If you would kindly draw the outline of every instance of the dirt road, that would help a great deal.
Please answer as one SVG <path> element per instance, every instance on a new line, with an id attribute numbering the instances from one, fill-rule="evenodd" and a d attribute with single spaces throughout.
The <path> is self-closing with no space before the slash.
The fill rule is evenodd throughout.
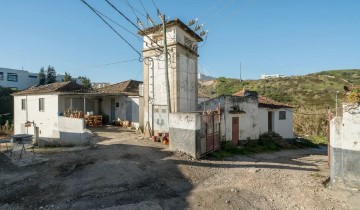
<path id="1" fill-rule="evenodd" d="M 322 182 L 328 177 L 328 172 L 325 151 L 321 149 L 291 150 L 248 156 L 235 156 L 224 161 L 206 160 L 194 160 L 183 154 L 168 151 L 167 146 L 145 140 L 138 139 L 138 135 L 131 131 L 112 129 L 104 131 L 98 131 L 99 141 L 97 148 L 53 148 L 37 150 L 37 154 L 48 161 L 30 166 L 16 166 L 4 154 L 0 154 L 0 209 L 359 209 L 360 192 L 348 190 L 336 190 L 323 187 Z"/>

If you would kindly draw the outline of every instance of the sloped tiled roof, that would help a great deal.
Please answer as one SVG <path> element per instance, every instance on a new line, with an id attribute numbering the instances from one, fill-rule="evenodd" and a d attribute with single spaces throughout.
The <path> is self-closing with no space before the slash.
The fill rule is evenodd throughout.
<path id="1" fill-rule="evenodd" d="M 274 108 L 272 109 L 281 108 L 294 108 L 294 107 L 284 103 L 279 102 L 263 96 L 259 96 L 258 98 L 259 104 L 258 106 L 260 107 L 269 108 Z"/>
<path id="2" fill-rule="evenodd" d="M 126 81 L 125 81 L 111 85 L 106 86 L 98 89 L 96 90 L 98 93 L 111 94 L 116 94 L 133 95 L 139 95 L 139 85 L 143 83 L 144 82 L 133 80 L 128 80 Z"/>
<path id="3" fill-rule="evenodd" d="M 15 95 L 28 95 L 41 94 L 60 93 L 89 93 L 94 91 L 90 88 L 86 88 L 83 86 L 70 81 L 68 82 L 59 82 L 38 86 L 34 86 L 19 92 L 12 94 Z"/>
<path id="4" fill-rule="evenodd" d="M 284 103 L 279 102 L 269 98 L 262 96 L 257 96 L 257 92 L 255 91 L 251 91 L 244 89 L 232 95 L 235 96 L 241 96 L 256 95 L 258 98 L 259 107 L 270 108 L 274 109 L 285 108 L 293 108 L 292 106 Z"/>

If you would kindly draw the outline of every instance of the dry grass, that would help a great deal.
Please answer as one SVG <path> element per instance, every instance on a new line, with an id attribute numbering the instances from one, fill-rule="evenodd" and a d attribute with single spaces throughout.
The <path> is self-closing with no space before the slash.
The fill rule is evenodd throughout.
<path id="1" fill-rule="evenodd" d="M 14 128 L 13 124 L 9 123 L 9 121 L 5 121 L 7 122 L 3 125 L 0 125 L 0 137 L 4 138 L 5 137 L 13 134 L 14 132 Z"/>
<path id="2" fill-rule="evenodd" d="M 306 108 L 300 108 L 294 111 L 294 130 L 297 135 L 304 136 L 326 136 L 328 132 L 328 118 L 327 109 Z"/>

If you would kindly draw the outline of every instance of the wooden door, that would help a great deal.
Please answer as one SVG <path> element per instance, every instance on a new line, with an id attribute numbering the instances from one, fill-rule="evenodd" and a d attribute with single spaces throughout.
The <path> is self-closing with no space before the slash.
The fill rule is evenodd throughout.
<path id="1" fill-rule="evenodd" d="M 232 117 L 232 141 L 234 145 L 238 145 L 239 137 L 239 117 Z"/>
<path id="2" fill-rule="evenodd" d="M 273 117 L 272 112 L 268 112 L 268 132 L 272 132 L 273 130 L 273 122 L 272 117 L 272 115 Z"/>

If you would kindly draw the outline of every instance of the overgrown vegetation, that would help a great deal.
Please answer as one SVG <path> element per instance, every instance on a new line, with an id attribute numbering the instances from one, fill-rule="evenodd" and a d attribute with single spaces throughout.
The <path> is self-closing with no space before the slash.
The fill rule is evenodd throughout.
<path id="1" fill-rule="evenodd" d="M 11 124 L 13 121 L 13 98 L 11 94 L 15 92 L 16 91 L 9 88 L 5 88 L 0 86 L 0 126 L 4 125 L 7 121 Z"/>
<path id="2" fill-rule="evenodd" d="M 327 136 L 328 107 L 331 112 L 335 113 L 336 100 L 336 91 L 339 91 L 338 98 L 338 104 L 342 103 L 342 98 L 344 90 L 344 85 L 360 85 L 360 69 L 351 69 L 349 70 L 338 70 L 324 71 L 303 76 L 291 76 L 283 78 L 251 80 L 245 80 L 241 82 L 237 79 L 225 78 L 223 77 L 216 79 L 214 83 L 210 85 L 201 85 L 199 89 L 201 92 L 211 97 L 215 97 L 219 95 L 226 94 L 231 95 L 245 88 L 249 90 L 257 91 L 261 95 L 268 97 L 277 101 L 292 105 L 294 106 L 294 129 L 296 134 L 302 136 Z M 346 96 L 346 101 L 360 101 L 360 90 L 354 90 Z"/>
<path id="3" fill-rule="evenodd" d="M 255 141 L 251 140 L 244 145 L 243 147 L 235 146 L 229 141 L 221 141 L 221 149 L 212 153 L 208 154 L 210 155 L 208 156 L 219 160 L 235 155 L 246 155 L 256 153 L 266 152 L 273 151 L 277 151 L 281 149 L 281 147 L 275 143 L 275 142 L 268 138 L 261 138 L 257 141 Z"/>
<path id="4" fill-rule="evenodd" d="M 0 125 L 0 136 L 7 136 L 13 134 L 13 130 L 14 130 L 13 124 L 8 121 L 6 121 L 4 125 Z"/>

